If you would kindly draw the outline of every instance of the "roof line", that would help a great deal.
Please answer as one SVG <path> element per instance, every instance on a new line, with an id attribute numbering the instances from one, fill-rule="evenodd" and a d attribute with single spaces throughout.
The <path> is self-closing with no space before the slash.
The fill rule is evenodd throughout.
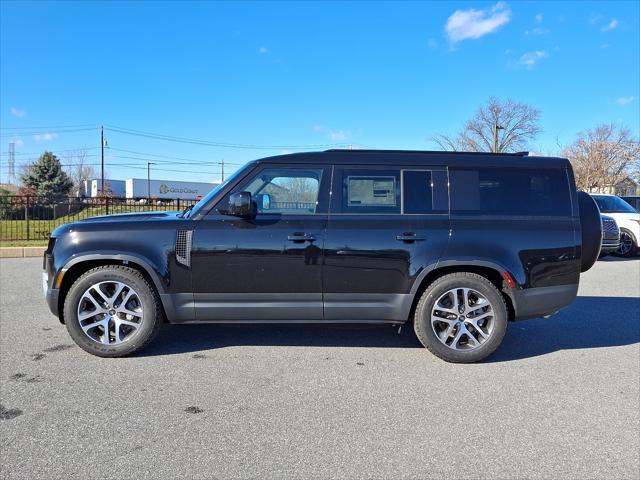
<path id="1" fill-rule="evenodd" d="M 421 150 L 400 150 L 370 149 L 329 149 L 324 152 L 335 152 L 355 154 L 360 153 L 407 153 L 430 154 L 460 155 L 493 156 L 516 156 L 521 157 L 528 156 L 529 152 L 497 153 L 489 152 L 477 152 L 455 151 L 443 151 Z"/>

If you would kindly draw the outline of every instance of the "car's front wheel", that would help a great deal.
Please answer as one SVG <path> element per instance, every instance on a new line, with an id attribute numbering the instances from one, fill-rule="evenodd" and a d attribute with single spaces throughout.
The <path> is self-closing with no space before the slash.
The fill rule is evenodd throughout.
<path id="1" fill-rule="evenodd" d="M 424 346 L 437 356 L 446 361 L 460 363 L 472 363 L 483 359 L 495 351 L 500 344 L 506 332 L 508 316 L 505 300 L 495 286 L 486 278 L 470 272 L 459 272 L 443 276 L 438 279 L 427 288 L 420 299 L 415 311 L 414 328 L 417 336 Z"/>
<path id="2" fill-rule="evenodd" d="M 103 357 L 121 357 L 140 351 L 156 336 L 162 322 L 162 310 L 155 290 L 140 272 L 132 268 L 116 265 L 99 266 L 84 273 L 71 287 L 66 297 L 64 307 L 64 318 L 69 333 L 76 344 L 89 353 Z"/>
<path id="3" fill-rule="evenodd" d="M 614 254 L 621 257 L 630 257 L 636 254 L 638 246 L 636 241 L 632 233 L 628 230 L 620 228 L 620 245 Z"/>

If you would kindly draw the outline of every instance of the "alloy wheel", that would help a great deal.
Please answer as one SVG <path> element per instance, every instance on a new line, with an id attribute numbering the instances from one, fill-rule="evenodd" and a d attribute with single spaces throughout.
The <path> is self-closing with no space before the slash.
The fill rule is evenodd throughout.
<path id="1" fill-rule="evenodd" d="M 479 347 L 489 339 L 494 329 L 494 308 L 488 299 L 478 291 L 470 288 L 455 288 L 449 290 L 439 297 L 432 308 L 431 317 L 431 325 L 434 332 L 442 344 L 454 350 L 468 351 Z"/>
<path id="2" fill-rule="evenodd" d="M 106 345 L 119 345 L 131 339 L 140 329 L 143 319 L 143 306 L 139 296 L 133 288 L 119 281 L 104 281 L 92 285 L 83 293 L 78 304 L 77 313 L 77 319 L 82 330 L 93 341 Z"/>
<path id="3" fill-rule="evenodd" d="M 633 239 L 629 233 L 621 230 L 620 235 L 620 245 L 616 252 L 619 256 L 627 256 L 630 252 L 633 246 Z"/>

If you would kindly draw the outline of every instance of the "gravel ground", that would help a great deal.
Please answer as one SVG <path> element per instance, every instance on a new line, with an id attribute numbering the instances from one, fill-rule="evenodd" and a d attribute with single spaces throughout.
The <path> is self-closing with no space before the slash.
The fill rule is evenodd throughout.
<path id="1" fill-rule="evenodd" d="M 73 344 L 64 328 L 46 309 L 40 286 L 41 259 L 7 259 L 0 261 L 0 471 L 2 478 L 323 478 L 638 478 L 640 474 L 640 260 L 603 260 L 582 277 L 578 301 L 554 317 L 511 324 L 501 349 L 481 365 L 445 364 L 420 347 L 410 327 L 400 333 L 389 327 L 249 326 L 168 326 L 144 355 L 125 359 L 102 359 L 88 355 Z"/>

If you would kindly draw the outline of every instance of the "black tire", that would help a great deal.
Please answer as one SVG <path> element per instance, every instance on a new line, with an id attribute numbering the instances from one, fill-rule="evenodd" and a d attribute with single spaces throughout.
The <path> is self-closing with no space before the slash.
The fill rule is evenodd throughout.
<path id="1" fill-rule="evenodd" d="M 577 192 L 579 212 L 581 228 L 581 272 L 586 272 L 593 266 L 599 257 L 602 241 L 602 222 L 599 209 L 594 199 L 588 194 L 584 192 Z"/>
<path id="2" fill-rule="evenodd" d="M 467 272 L 456 272 L 439 278 L 426 288 L 417 305 L 414 317 L 414 329 L 418 338 L 425 347 L 436 356 L 448 362 L 459 363 L 471 363 L 480 361 L 494 352 L 501 343 L 506 332 L 508 317 L 507 307 L 503 296 L 489 280 L 480 275 Z M 431 314 L 434 304 L 441 295 L 454 288 L 472 288 L 484 296 L 491 303 L 494 313 L 494 327 L 488 339 L 478 347 L 468 351 L 455 350 L 445 345 L 440 341 L 431 325 Z"/>
<path id="3" fill-rule="evenodd" d="M 71 287 L 65 299 L 64 308 L 64 318 L 67 329 L 74 342 L 81 348 L 89 353 L 101 357 L 122 357 L 141 351 L 155 338 L 163 321 L 163 311 L 156 290 L 139 271 L 128 267 L 117 265 L 106 265 L 89 270 L 77 279 Z M 92 339 L 84 333 L 78 320 L 78 305 L 84 292 L 94 284 L 107 281 L 115 281 L 120 282 L 134 289 L 142 304 L 142 319 L 140 327 L 133 337 L 118 345 L 106 345 Z"/>
<path id="4" fill-rule="evenodd" d="M 634 236 L 632 232 L 624 228 L 620 228 L 620 237 L 621 246 L 613 254 L 619 257 L 628 258 L 636 255 L 638 250 L 638 245 L 637 240 Z M 628 236 L 628 238 L 631 242 L 631 246 L 627 251 L 623 245 L 623 241 L 626 240 L 624 236 Z"/>

